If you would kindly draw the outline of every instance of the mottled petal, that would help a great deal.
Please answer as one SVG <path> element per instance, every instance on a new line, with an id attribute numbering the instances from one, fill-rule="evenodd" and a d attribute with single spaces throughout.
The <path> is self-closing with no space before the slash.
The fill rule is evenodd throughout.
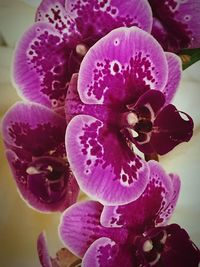
<path id="1" fill-rule="evenodd" d="M 163 225 L 167 224 L 167 223 L 171 217 L 173 213 L 176 206 L 180 191 L 181 183 L 179 176 L 175 174 L 169 174 L 169 176 L 171 179 L 172 184 L 173 192 L 170 199 L 166 204 L 165 206 L 160 213 L 160 214 L 155 221 L 157 226 Z M 159 217 L 160 217 L 164 218 L 164 220 L 160 219 Z"/>
<path id="2" fill-rule="evenodd" d="M 135 102 L 141 94 L 150 89 L 162 90 L 166 85 L 168 72 L 166 57 L 161 47 L 152 36 L 136 27 L 129 28 L 123 28 L 115 29 L 95 44 L 87 53 L 83 60 L 80 68 L 78 84 L 78 89 L 81 100 L 85 103 L 92 104 L 102 104 L 111 105 L 115 107 L 119 107 L 123 104 L 131 104 Z"/>
<path id="3" fill-rule="evenodd" d="M 37 243 L 37 249 L 40 262 L 43 267 L 53 267 L 52 265 L 51 258 L 50 258 L 48 250 L 47 245 L 46 237 L 44 233 L 41 233 L 38 238 Z"/>
<path id="4" fill-rule="evenodd" d="M 133 265 L 133 257 L 131 254 L 131 250 L 126 249 L 122 247 L 115 242 L 111 239 L 104 237 L 102 237 L 94 242 L 89 248 L 84 256 L 82 263 L 82 267 L 122 267 L 120 266 L 132 267 Z"/>
<path id="5" fill-rule="evenodd" d="M 74 20 L 68 16 L 64 6 L 65 4 L 65 0 L 55 0 L 57 1 L 49 0 L 43 0 L 39 6 L 36 13 L 36 17 L 35 20 L 41 22 L 47 22 L 47 23 L 52 25 L 55 30 L 61 34 L 66 41 L 68 41 L 68 39 L 72 37 L 74 41 L 78 38 L 79 34 L 77 30 L 76 24 Z"/>
<path id="6" fill-rule="evenodd" d="M 181 78 L 182 68 L 182 64 L 180 58 L 176 55 L 172 53 L 168 52 L 165 52 L 166 56 L 168 65 L 168 78 L 167 83 L 165 87 L 162 91 L 162 92 L 165 96 L 165 105 L 170 103 L 172 100 L 178 88 Z"/>
<path id="7" fill-rule="evenodd" d="M 55 31 L 53 27 L 47 23 L 44 23 L 36 23 L 31 27 L 27 31 L 23 36 L 17 46 L 14 59 L 13 70 L 13 78 L 20 96 L 24 98 L 44 105 L 56 109 L 64 105 L 68 84 L 71 78 L 72 73 L 78 70 L 80 62 L 76 62 L 75 58 L 73 57 L 71 48 L 67 46 L 64 39 L 59 33 Z"/>
<path id="8" fill-rule="evenodd" d="M 6 148 L 6 154 L 12 171 L 20 193 L 25 201 L 34 208 L 45 212 L 63 210 L 70 205 L 75 202 L 78 192 L 78 187 L 76 181 L 70 171 L 66 156 L 64 144 L 64 140 L 66 124 L 64 119 L 50 110 L 37 104 L 23 103 L 16 103 L 7 113 L 3 119 L 2 128 L 3 137 Z"/>
<path id="9" fill-rule="evenodd" d="M 118 227 L 127 226 L 133 228 L 135 232 L 139 233 L 143 233 L 144 230 L 148 228 L 164 222 L 168 216 L 167 212 L 165 212 L 166 208 L 171 204 L 171 200 L 173 196 L 174 191 L 171 179 L 169 175 L 167 175 L 160 165 L 155 161 L 149 161 L 150 173 L 150 180 L 143 194 L 136 200 L 126 205 L 109 207 L 104 207 L 101 217 L 101 222 L 103 226 L 110 227 Z"/>
<path id="10" fill-rule="evenodd" d="M 67 92 L 65 104 L 65 109 L 66 121 L 68 122 L 76 115 L 84 114 L 85 115 L 91 115 L 105 122 L 112 120 L 110 119 L 116 117 L 116 113 L 114 111 L 113 113 L 111 109 L 102 105 L 94 104 L 89 105 L 85 104 L 81 101 L 77 90 L 78 74 L 76 73 L 72 75 Z"/>
<path id="11" fill-rule="evenodd" d="M 184 48 L 196 48 L 200 47 L 200 22 L 199 18 L 200 14 L 200 5 L 198 0 L 186 0 L 180 1 L 170 0 L 166 1 L 154 0 L 148 0 L 151 6 L 153 11 L 153 16 L 155 17 L 153 25 L 152 33 L 156 39 L 160 42 L 165 50 L 170 51 L 178 51 Z"/>
<path id="12" fill-rule="evenodd" d="M 66 8 L 67 12 L 75 21 L 78 29 L 82 35 L 83 39 L 87 41 L 85 42 L 95 41 L 95 39 L 102 37 L 106 34 L 113 29 L 123 26 L 136 26 L 149 32 L 151 31 L 152 23 L 152 12 L 149 4 L 146 0 L 140 1 L 134 0 L 130 1 L 110 0 L 112 1 L 104 0 L 106 1 L 90 0 L 82 1 L 76 0 L 66 0 Z"/>
<path id="13" fill-rule="evenodd" d="M 125 229 L 112 229 L 106 228 L 101 226 L 100 221 L 100 217 L 103 207 L 100 203 L 93 201 L 85 201 L 87 202 L 82 202 L 75 204 L 69 208 L 63 213 L 59 227 L 59 231 L 61 239 L 64 243 L 66 247 L 76 255 L 83 257 L 86 251 L 92 243 L 96 240 L 101 237 L 107 237 L 114 238 L 115 241 L 122 242 L 126 239 L 127 233 Z"/>
<path id="14" fill-rule="evenodd" d="M 154 130 L 152 131 L 151 142 L 157 153 L 161 155 L 165 154 L 171 150 L 177 145 L 183 142 L 188 142 L 191 138 L 193 134 L 193 127 L 194 127 L 192 118 L 190 116 L 183 112 L 177 110 L 175 106 L 174 106 L 170 104 L 163 108 L 156 118 L 154 122 Z"/>
<path id="15" fill-rule="evenodd" d="M 116 131 L 99 120 L 91 116 L 85 115 L 78 115 L 73 118 L 68 125 L 66 133 L 66 149 L 70 166 L 77 180 L 79 185 L 84 192 L 93 198 L 107 205 L 125 204 L 138 198 L 144 190 L 148 181 L 149 172 L 145 162 L 135 155 L 127 145 L 125 138 Z"/>

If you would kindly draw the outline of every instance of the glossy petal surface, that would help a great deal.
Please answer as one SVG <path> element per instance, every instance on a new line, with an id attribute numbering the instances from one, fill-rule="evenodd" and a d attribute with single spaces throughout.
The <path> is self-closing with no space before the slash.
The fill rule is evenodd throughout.
<path id="1" fill-rule="evenodd" d="M 101 226 L 100 221 L 100 217 L 103 207 L 100 203 L 93 201 L 85 201 L 87 202 L 78 203 L 67 209 L 64 213 L 61 219 L 61 222 L 59 227 L 59 231 L 61 238 L 68 249 L 78 256 L 83 257 L 86 251 L 94 241 L 101 237 L 108 237 L 112 238 L 113 237 L 117 240 L 122 242 L 127 236 L 126 230 L 115 229 L 111 229 L 107 228 Z"/>
<path id="2" fill-rule="evenodd" d="M 122 267 L 120 266 L 132 267 L 133 265 L 131 253 L 128 249 L 126 250 L 118 245 L 117 243 L 110 239 L 105 237 L 102 237 L 94 242 L 87 251 L 83 259 L 82 266 L 83 267 L 91 267 L 89 266 L 98 267 Z"/>
<path id="3" fill-rule="evenodd" d="M 10 109 L 4 118 L 2 128 L 4 141 L 6 148 L 6 154 L 19 190 L 24 200 L 34 208 L 44 212 L 62 210 L 66 208 L 76 200 L 78 192 L 78 187 L 74 178 L 70 172 L 66 157 L 64 145 L 64 138 L 66 125 L 64 119 L 50 110 L 42 106 L 36 104 L 22 103 L 18 103 Z"/>
<path id="4" fill-rule="evenodd" d="M 200 5 L 198 0 L 188 0 L 180 1 L 170 0 L 166 1 L 154 0 L 148 0 L 151 6 L 153 11 L 153 16 L 155 17 L 153 25 L 152 33 L 156 39 L 160 42 L 165 50 L 170 51 L 178 51 L 184 48 L 198 48 L 200 45 L 200 23 L 199 19 L 200 11 Z"/>
<path id="5" fill-rule="evenodd" d="M 139 197 L 145 188 L 148 181 L 148 168 L 145 162 L 135 155 L 127 145 L 126 140 L 119 133 L 108 126 L 101 121 L 91 116 L 85 115 L 80 115 L 73 118 L 68 125 L 66 133 L 66 149 L 70 166 L 76 178 L 81 189 L 93 198 L 98 200 L 103 203 L 109 205 L 120 204 L 124 204 L 136 199 Z"/>
<path id="6" fill-rule="evenodd" d="M 42 22 L 46 22 L 51 25 L 52 25 L 55 30 L 61 34 L 66 41 L 68 41 L 70 37 L 74 38 L 75 41 L 79 34 L 77 31 L 75 21 L 71 18 L 68 15 L 65 9 L 64 4 L 65 6 L 65 1 L 63 0 L 59 0 L 54 1 L 50 0 L 43 0 L 37 10 L 36 15 L 36 21 Z"/>
<path id="7" fill-rule="evenodd" d="M 169 104 L 172 100 L 178 88 L 181 78 L 182 66 L 180 58 L 176 55 L 172 53 L 168 52 L 165 53 L 167 59 L 168 67 L 168 78 L 167 83 L 165 87 L 162 91 L 162 92 L 165 96 L 165 105 Z"/>
<path id="8" fill-rule="evenodd" d="M 112 110 L 101 105 L 95 104 L 89 105 L 85 104 L 81 101 L 77 90 L 78 75 L 77 73 L 72 75 L 72 79 L 70 81 L 66 97 L 65 106 L 65 116 L 68 123 L 75 115 L 85 114 L 86 115 L 91 115 L 95 117 L 100 119 L 101 121 L 108 122 L 111 118 L 112 117 L 116 118 L 116 114 L 112 112 Z"/>
<path id="9" fill-rule="evenodd" d="M 15 54 L 13 69 L 14 81 L 17 86 L 19 94 L 24 98 L 42 104 L 46 106 L 51 107 L 55 110 L 64 105 L 64 102 L 68 86 L 68 83 L 71 77 L 72 73 L 77 71 L 77 64 L 74 60 L 71 50 L 66 44 L 62 36 L 57 32 L 56 32 L 52 26 L 46 23 L 35 23 L 24 35 L 18 44 Z"/>
<path id="10" fill-rule="evenodd" d="M 161 47 L 152 36 L 141 30 L 136 27 L 132 27 L 130 28 L 123 28 L 115 29 L 95 44 L 88 52 L 81 65 L 78 83 L 78 89 L 81 100 L 85 103 L 90 104 L 103 104 L 118 108 L 123 105 L 134 103 L 140 95 L 149 89 L 153 89 L 162 90 L 166 84 L 167 78 L 167 63 L 165 55 Z"/>
<path id="11" fill-rule="evenodd" d="M 78 29 L 82 36 L 84 41 L 89 42 L 97 40 L 112 30 L 112 29 L 124 26 L 130 27 L 131 26 L 136 26 L 147 31 L 151 31 L 152 23 L 152 15 L 150 7 L 147 1 L 139 1 L 135 0 L 122 2 L 118 0 L 105 1 L 91 0 L 82 1 L 74 0 L 66 0 L 66 8 L 68 15 L 74 19 Z"/>
<path id="12" fill-rule="evenodd" d="M 172 182 L 170 176 L 166 174 L 157 162 L 153 161 L 149 161 L 150 173 L 150 180 L 144 192 L 137 200 L 130 203 L 126 205 L 111 207 L 104 207 L 103 212 L 101 216 L 101 221 L 102 225 L 109 227 L 120 227 L 125 226 L 134 229 L 134 232 L 141 233 L 147 228 L 150 227 L 165 223 L 166 219 L 171 216 L 171 211 L 172 210 L 168 209 L 171 205 L 174 206 L 173 200 L 174 190 Z M 177 188 L 176 186 L 176 191 L 180 191 Z"/>

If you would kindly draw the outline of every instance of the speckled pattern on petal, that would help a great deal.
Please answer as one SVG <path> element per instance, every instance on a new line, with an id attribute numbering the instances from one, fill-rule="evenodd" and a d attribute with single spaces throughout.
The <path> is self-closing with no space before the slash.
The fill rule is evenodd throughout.
<path id="1" fill-rule="evenodd" d="M 154 161 L 149 161 L 150 175 L 149 182 L 143 194 L 136 200 L 126 205 L 109 207 L 104 207 L 101 217 L 101 221 L 102 225 L 109 227 L 120 227 L 124 226 L 132 228 L 138 233 L 142 233 L 146 228 L 164 224 L 166 222 L 166 218 L 169 218 L 171 214 L 169 207 L 172 203 L 172 199 L 174 198 L 174 190 L 171 178 L 169 175 L 167 175 L 160 165 Z M 176 196 L 179 194 L 177 192 Z"/>
<path id="2" fill-rule="evenodd" d="M 98 119 L 87 115 L 78 115 L 73 118 L 68 125 L 66 133 L 66 149 L 70 166 L 82 190 L 90 196 L 105 204 L 111 205 L 118 204 L 124 204 L 138 198 L 145 188 L 148 181 L 149 172 L 145 162 L 135 155 L 127 145 L 125 140 L 119 133 L 108 126 Z"/>
<path id="3" fill-rule="evenodd" d="M 51 107 L 55 110 L 61 106 L 63 106 L 68 86 L 68 83 L 71 77 L 72 73 L 77 71 L 79 65 L 73 57 L 71 49 L 67 46 L 62 36 L 57 31 L 56 33 L 52 26 L 46 23 L 35 23 L 24 35 L 17 46 L 14 59 L 13 70 L 14 81 L 19 93 L 23 98 Z"/>
<path id="4" fill-rule="evenodd" d="M 118 107 L 123 104 L 131 104 L 135 102 L 140 95 L 149 89 L 153 89 L 162 90 L 167 82 L 167 61 L 164 53 L 158 42 L 150 35 L 136 27 L 132 27 L 130 28 L 123 28 L 115 29 L 95 44 L 88 52 L 81 65 L 78 83 L 78 89 L 81 100 L 85 103 L 90 104 L 104 104 Z"/>

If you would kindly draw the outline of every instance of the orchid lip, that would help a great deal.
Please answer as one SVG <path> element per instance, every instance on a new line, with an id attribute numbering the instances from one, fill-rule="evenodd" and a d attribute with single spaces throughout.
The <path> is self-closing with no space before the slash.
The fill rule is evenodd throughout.
<path id="1" fill-rule="evenodd" d="M 30 164 L 26 170 L 28 177 L 28 183 L 31 191 L 38 197 L 43 201 L 49 203 L 60 200 L 64 195 L 67 181 L 66 174 L 69 172 L 68 167 L 63 160 L 52 157 L 47 156 L 43 156 L 36 159 Z"/>

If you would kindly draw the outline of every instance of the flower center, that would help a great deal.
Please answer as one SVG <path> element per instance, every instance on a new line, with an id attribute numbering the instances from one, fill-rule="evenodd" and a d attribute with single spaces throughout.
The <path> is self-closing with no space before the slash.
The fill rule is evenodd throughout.
<path id="1" fill-rule="evenodd" d="M 122 114 L 120 122 L 120 127 L 125 135 L 130 141 L 134 143 L 136 141 L 142 143 L 148 142 L 149 138 L 150 138 L 150 134 L 153 128 L 152 117 L 150 112 L 148 108 L 144 106 L 137 110 L 131 110 Z"/>
<path id="2" fill-rule="evenodd" d="M 65 192 L 66 185 L 68 181 L 69 169 L 65 162 L 63 160 L 48 156 L 45 156 L 35 159 L 29 166 L 26 171 L 28 175 L 28 186 L 31 192 L 35 195 L 41 200 L 47 203 L 51 203 L 60 200 L 63 196 Z"/>
<path id="3" fill-rule="evenodd" d="M 155 228 L 152 233 L 151 233 L 144 237 L 139 237 L 135 243 L 136 247 L 137 253 L 136 252 L 139 262 L 142 263 L 145 267 L 148 263 L 148 266 L 152 266 L 156 265 L 159 261 L 161 257 L 162 253 L 164 249 L 167 238 L 167 234 L 165 230 L 160 230 Z"/>
<path id="4" fill-rule="evenodd" d="M 86 46 L 87 45 L 82 44 L 78 44 L 77 46 L 76 44 L 76 52 L 79 56 L 84 57 L 88 50 Z"/>

